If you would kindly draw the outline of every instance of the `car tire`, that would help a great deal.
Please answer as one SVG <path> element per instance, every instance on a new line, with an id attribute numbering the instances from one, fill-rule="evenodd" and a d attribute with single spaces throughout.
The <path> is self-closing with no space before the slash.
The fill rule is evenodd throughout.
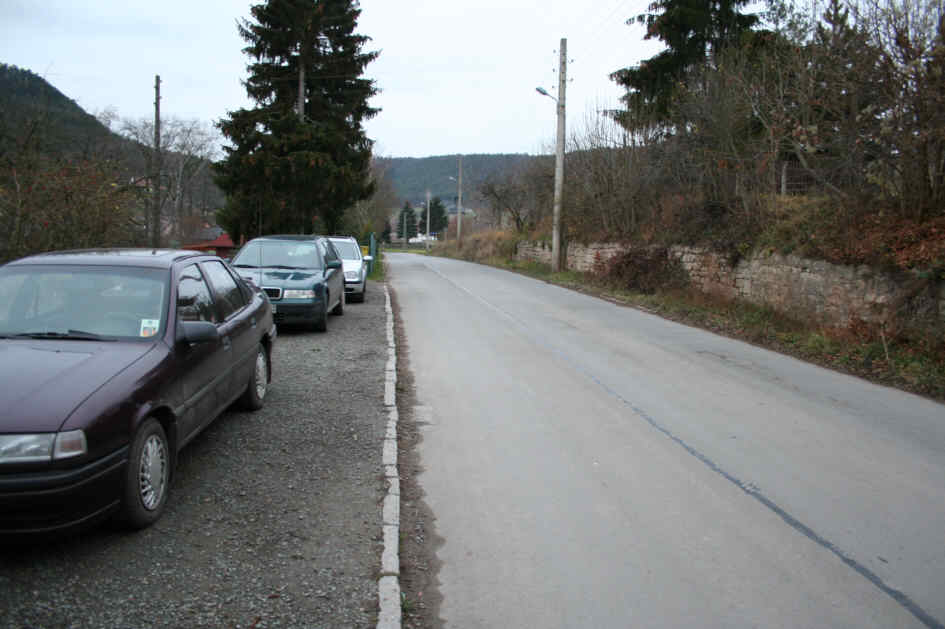
<path id="1" fill-rule="evenodd" d="M 265 397 L 267 392 L 269 379 L 269 358 L 265 347 L 259 343 L 253 366 L 252 373 L 246 388 L 239 400 L 240 407 L 246 410 L 254 411 L 263 408 Z"/>
<path id="2" fill-rule="evenodd" d="M 344 311 L 345 301 L 346 299 L 344 290 L 342 289 L 341 295 L 338 304 L 332 309 L 331 314 L 338 316 L 343 315 Z"/>
<path id="3" fill-rule="evenodd" d="M 314 330 L 320 332 L 327 332 L 327 321 L 328 317 L 327 306 L 327 293 L 325 297 L 322 301 L 321 309 L 312 325 Z"/>
<path id="4" fill-rule="evenodd" d="M 132 441 L 125 478 L 121 507 L 121 518 L 131 529 L 141 529 L 151 525 L 161 517 L 165 506 L 170 488 L 171 464 L 172 458 L 168 440 L 163 427 L 155 418 L 149 418 L 139 427 Z"/>

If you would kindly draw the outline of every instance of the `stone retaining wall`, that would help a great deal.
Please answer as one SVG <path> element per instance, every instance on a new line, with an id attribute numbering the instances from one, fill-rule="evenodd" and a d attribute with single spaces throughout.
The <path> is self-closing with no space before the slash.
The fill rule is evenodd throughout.
<path id="1" fill-rule="evenodd" d="M 800 319 L 811 319 L 825 325 L 844 327 L 856 319 L 879 324 L 889 320 L 895 315 L 920 325 L 945 322 L 945 282 L 929 283 L 907 272 L 889 273 L 866 266 L 846 266 L 789 255 L 758 253 L 741 260 L 733 267 L 726 256 L 703 248 L 676 246 L 669 248 L 669 255 L 679 260 L 693 284 L 703 291 L 731 299 L 741 299 L 770 307 Z M 627 246 L 615 243 L 572 244 L 567 249 L 567 268 L 579 271 L 592 271 L 595 266 L 626 250 Z M 551 264 L 551 244 L 523 242 L 517 248 L 517 258 Z"/>

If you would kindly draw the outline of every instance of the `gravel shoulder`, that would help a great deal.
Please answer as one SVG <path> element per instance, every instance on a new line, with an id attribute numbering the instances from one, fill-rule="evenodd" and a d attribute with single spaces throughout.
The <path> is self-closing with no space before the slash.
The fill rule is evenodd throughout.
<path id="1" fill-rule="evenodd" d="M 402 324 L 396 292 L 389 288 L 395 323 L 397 356 L 398 458 L 401 498 L 400 517 L 400 586 L 402 594 L 402 625 L 404 629 L 438 629 L 444 625 L 439 615 L 442 598 L 437 577 L 440 565 L 436 552 L 443 542 L 435 530 L 435 517 L 424 500 L 424 493 L 417 480 L 422 470 L 417 447 L 422 440 L 423 409 L 418 407 L 410 366 L 409 347 Z"/>
<path id="2" fill-rule="evenodd" d="M 166 514 L 153 528 L 132 534 L 109 524 L 65 540 L 0 549 L 0 627 L 374 627 L 378 613 L 377 586 L 382 548 L 381 504 L 386 490 L 380 463 L 387 416 L 383 403 L 385 365 L 387 358 L 383 288 L 375 283 L 368 290 L 365 303 L 347 304 L 344 315 L 330 317 L 326 334 L 281 329 L 273 356 L 274 376 L 264 409 L 256 413 L 227 411 L 181 453 Z"/>

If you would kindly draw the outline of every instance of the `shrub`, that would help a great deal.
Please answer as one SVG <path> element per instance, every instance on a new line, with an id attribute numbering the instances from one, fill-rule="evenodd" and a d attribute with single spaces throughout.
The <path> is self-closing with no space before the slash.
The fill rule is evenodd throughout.
<path id="1" fill-rule="evenodd" d="M 599 265 L 595 264 L 600 278 L 608 283 L 615 284 L 624 289 L 643 294 L 653 294 L 659 291 L 665 291 L 685 287 L 688 283 L 688 277 L 679 260 L 669 256 L 668 249 L 664 247 L 632 248 Z"/>

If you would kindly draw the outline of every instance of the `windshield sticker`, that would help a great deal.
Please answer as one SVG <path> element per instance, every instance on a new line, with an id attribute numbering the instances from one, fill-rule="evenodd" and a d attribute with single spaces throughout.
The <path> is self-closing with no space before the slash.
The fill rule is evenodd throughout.
<path id="1" fill-rule="evenodd" d="M 150 337 L 156 334 L 160 326 L 160 319 L 142 319 L 141 322 L 140 333 L 140 337 Z"/>

